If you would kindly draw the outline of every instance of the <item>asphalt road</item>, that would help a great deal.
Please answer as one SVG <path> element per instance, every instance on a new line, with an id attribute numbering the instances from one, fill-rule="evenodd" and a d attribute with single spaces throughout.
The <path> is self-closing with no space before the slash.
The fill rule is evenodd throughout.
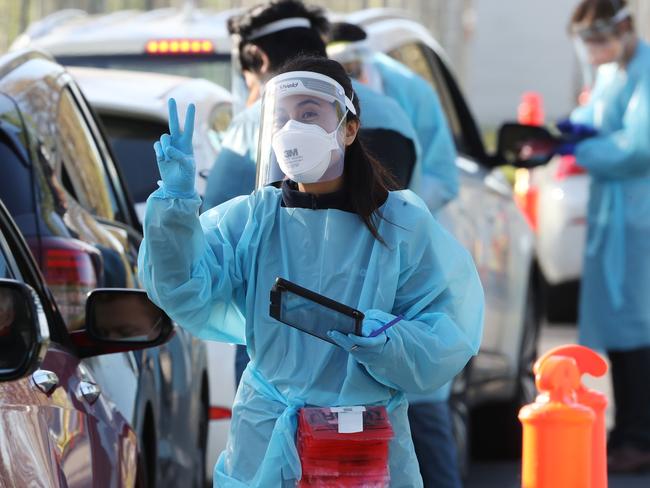
<path id="1" fill-rule="evenodd" d="M 471 466 L 469 479 L 465 488 L 520 488 L 520 462 L 502 462 L 500 463 L 476 463 Z M 556 346 L 576 342 L 576 327 L 571 325 L 559 326 L 545 326 L 541 338 L 540 353 L 543 353 Z M 650 488 L 650 473 L 641 475 L 618 476 L 610 476 L 609 483 L 609 488 Z M 610 401 L 607 413 L 607 422 L 611 426 L 613 415 L 613 400 L 611 394 L 611 386 L 609 377 L 596 379 L 588 377 L 585 382 L 591 387 L 607 394 Z"/>

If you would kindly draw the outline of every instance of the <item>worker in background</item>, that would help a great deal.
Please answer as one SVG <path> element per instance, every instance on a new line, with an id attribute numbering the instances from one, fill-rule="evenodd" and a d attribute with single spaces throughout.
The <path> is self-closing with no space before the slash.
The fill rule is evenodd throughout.
<path id="1" fill-rule="evenodd" d="M 597 77 L 588 103 L 574 111 L 569 120 L 558 125 L 562 131 L 579 134 L 590 132 L 595 135 L 580 143 L 567 145 L 562 152 L 575 155 L 578 164 L 586 169 L 591 177 L 588 211 L 588 232 L 579 311 L 579 334 L 581 342 L 590 347 L 607 351 L 611 366 L 615 405 L 615 424 L 608 441 L 609 469 L 618 473 L 650 469 L 650 390 L 647 383 L 650 370 L 650 47 L 636 36 L 631 11 L 624 0 L 582 0 L 575 9 L 569 26 L 582 60 L 598 67 Z"/>

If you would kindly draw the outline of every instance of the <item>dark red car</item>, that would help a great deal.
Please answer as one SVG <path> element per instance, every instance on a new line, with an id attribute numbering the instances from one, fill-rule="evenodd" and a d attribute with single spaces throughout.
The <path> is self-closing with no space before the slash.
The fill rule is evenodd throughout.
<path id="1" fill-rule="evenodd" d="M 141 349 L 162 344 L 174 334 L 170 318 L 149 301 L 143 291 L 119 289 L 101 289 L 90 291 L 83 325 L 78 331 L 68 332 L 61 315 L 24 241 L 5 208 L 0 201 L 0 487 L 131 487 L 136 485 L 137 445 L 136 434 L 108 396 L 101 391 L 89 370 L 80 363 L 81 359 L 110 353 Z"/>

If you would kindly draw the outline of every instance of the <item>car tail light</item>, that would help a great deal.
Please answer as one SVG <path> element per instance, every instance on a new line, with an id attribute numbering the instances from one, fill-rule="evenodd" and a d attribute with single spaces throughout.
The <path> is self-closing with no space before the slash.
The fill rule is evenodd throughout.
<path id="1" fill-rule="evenodd" d="M 537 212 L 537 208 L 539 192 L 539 188 L 532 181 L 532 172 L 526 169 L 517 169 L 515 173 L 514 196 L 515 202 L 523 214 L 533 231 L 537 232 L 538 223 Z"/>
<path id="2" fill-rule="evenodd" d="M 555 181 L 561 181 L 566 179 L 570 177 L 579 175 L 586 174 L 586 170 L 577 164 L 575 156 L 570 155 L 566 155 L 561 157 L 554 175 Z"/>
<path id="3" fill-rule="evenodd" d="M 101 255 L 97 248 L 75 239 L 50 237 L 41 239 L 41 268 L 46 281 L 55 298 L 56 302 L 69 330 L 76 330 L 83 327 L 85 319 L 85 308 L 87 295 L 91 290 L 100 286 L 102 279 L 102 260 Z"/>
<path id="4" fill-rule="evenodd" d="M 209 420 L 219 420 L 230 419 L 232 414 L 231 410 L 227 408 L 211 406 L 209 410 Z"/>
<path id="5" fill-rule="evenodd" d="M 145 50 L 148 54 L 157 55 L 202 54 L 214 53 L 214 45 L 212 41 L 204 39 L 160 39 L 158 40 L 151 40 L 147 42 Z"/>

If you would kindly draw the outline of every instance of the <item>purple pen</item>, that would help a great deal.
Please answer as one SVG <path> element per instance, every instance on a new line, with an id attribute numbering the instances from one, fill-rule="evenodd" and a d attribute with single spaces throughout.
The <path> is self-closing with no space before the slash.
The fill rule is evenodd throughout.
<path id="1" fill-rule="evenodd" d="M 372 332 L 368 337 L 372 338 L 377 336 L 388 329 L 395 325 L 399 322 L 404 318 L 403 315 L 398 315 L 397 317 L 386 324 L 380 328 Z"/>

